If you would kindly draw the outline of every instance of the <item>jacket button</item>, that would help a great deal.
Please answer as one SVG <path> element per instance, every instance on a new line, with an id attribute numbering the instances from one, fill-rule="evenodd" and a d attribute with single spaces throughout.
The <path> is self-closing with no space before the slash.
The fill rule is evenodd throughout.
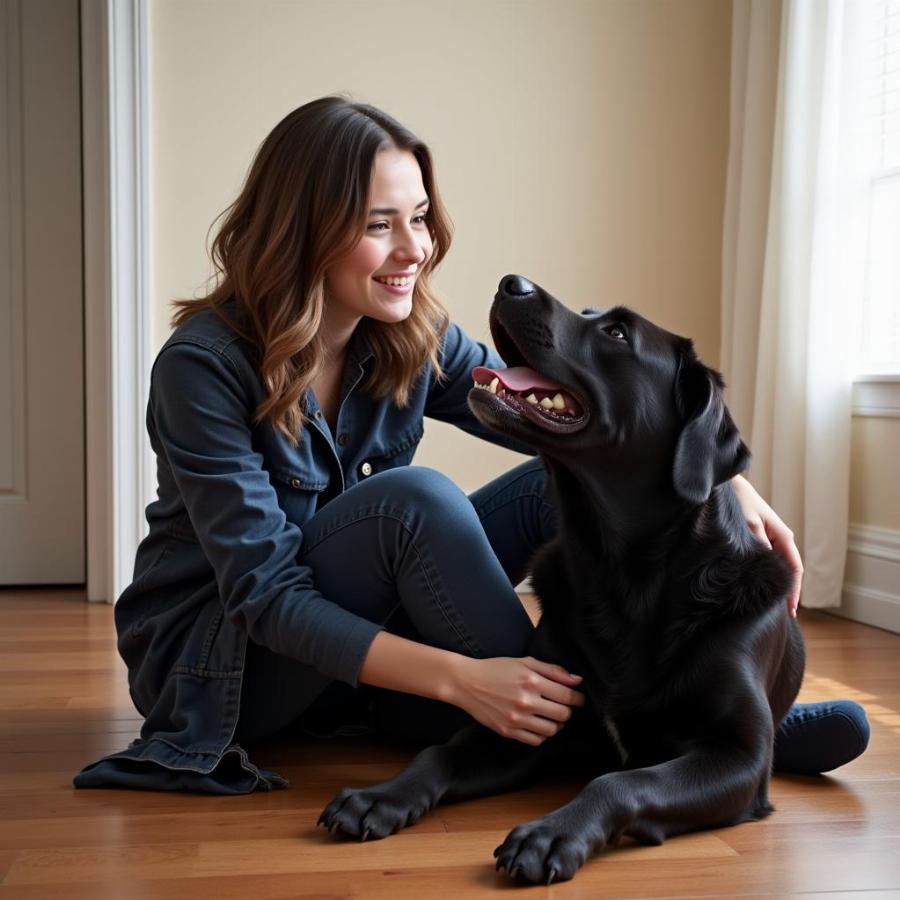
<path id="1" fill-rule="evenodd" d="M 299 479 L 292 479 L 290 483 L 293 488 L 299 488 L 301 487 L 301 483 Z"/>
<path id="2" fill-rule="evenodd" d="M 322 418 L 322 414 L 320 410 L 316 410 L 314 414 L 314 415 L 316 419 L 320 419 Z"/>
<path id="3" fill-rule="evenodd" d="M 342 433 L 338 436 L 337 441 L 340 446 L 346 446 L 348 442 L 348 436 L 346 433 Z"/>
<path id="4" fill-rule="evenodd" d="M 367 461 L 362 464 L 361 469 L 363 476 L 369 476 L 372 472 L 372 465 Z"/>

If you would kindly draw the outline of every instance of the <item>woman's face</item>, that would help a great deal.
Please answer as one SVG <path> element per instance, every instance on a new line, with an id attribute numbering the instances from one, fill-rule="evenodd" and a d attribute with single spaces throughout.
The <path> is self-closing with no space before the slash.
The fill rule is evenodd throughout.
<path id="1" fill-rule="evenodd" d="M 402 321 L 410 315 L 415 280 L 432 254 L 432 241 L 426 222 L 428 198 L 424 188 L 419 164 L 411 152 L 385 148 L 377 153 L 370 185 L 368 217 L 364 235 L 353 250 L 333 265 L 325 274 L 327 312 L 330 319 L 340 318 L 347 322 L 366 316 L 387 323 Z"/>

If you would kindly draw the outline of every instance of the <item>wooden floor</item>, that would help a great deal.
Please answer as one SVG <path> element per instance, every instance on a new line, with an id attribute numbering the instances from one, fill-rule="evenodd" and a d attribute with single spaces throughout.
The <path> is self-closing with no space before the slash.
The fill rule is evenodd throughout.
<path id="1" fill-rule="evenodd" d="M 494 897 L 513 890 L 505 875 L 494 873 L 491 851 L 514 825 L 539 816 L 569 799 L 580 787 L 574 782 L 546 785 L 509 795 L 441 808 L 395 838 L 363 844 L 331 838 L 314 824 L 322 807 L 340 787 L 367 784 L 389 777 L 411 756 L 408 749 L 359 741 L 272 744 L 255 761 L 290 778 L 292 787 L 285 791 L 228 797 L 107 790 L 75 791 L 70 777 L 91 758 L 127 745 L 141 724 L 128 698 L 123 667 L 116 656 L 111 606 L 86 604 L 80 591 L 0 591 L 0 900 L 138 898 L 349 898 L 428 899 Z M 766 821 L 673 839 L 659 848 L 625 847 L 592 859 L 571 883 L 525 889 L 529 898 L 813 896 L 826 898 L 900 898 L 900 636 L 814 613 L 800 613 L 810 658 L 802 700 L 850 697 L 866 704 L 874 730 L 866 756 L 828 778 L 775 777 L 771 792 L 778 811 Z"/>

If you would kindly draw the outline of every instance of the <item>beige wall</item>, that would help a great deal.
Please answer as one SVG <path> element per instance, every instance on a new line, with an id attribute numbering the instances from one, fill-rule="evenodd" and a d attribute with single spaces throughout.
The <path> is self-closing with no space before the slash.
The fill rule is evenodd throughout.
<path id="1" fill-rule="evenodd" d="M 853 523 L 888 529 L 900 530 L 900 449 L 900 418 L 856 417 L 853 422 L 852 431 L 850 500 L 849 519 Z"/>
<path id="2" fill-rule="evenodd" d="M 215 216 L 235 198 L 256 147 L 279 119 L 296 105 L 337 90 L 383 107 L 430 142 L 446 204 L 456 225 L 456 240 L 437 281 L 454 319 L 476 338 L 487 339 L 487 309 L 500 276 L 513 271 L 529 275 L 571 306 L 629 304 L 670 329 L 693 336 L 704 359 L 718 363 L 721 232 L 727 156 L 730 4 L 721 0 L 389 0 L 301 0 L 294 1 L 152 0 L 150 5 L 152 276 L 157 346 L 168 335 L 168 300 L 200 292 L 209 272 L 206 232 Z M 439 467 L 469 490 L 523 459 L 430 421 L 416 463 Z"/>

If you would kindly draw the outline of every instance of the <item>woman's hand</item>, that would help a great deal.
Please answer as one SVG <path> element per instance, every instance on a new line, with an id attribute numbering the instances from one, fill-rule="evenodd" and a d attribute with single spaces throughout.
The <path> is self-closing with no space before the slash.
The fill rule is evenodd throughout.
<path id="1" fill-rule="evenodd" d="M 560 666 L 543 662 L 530 657 L 520 658 L 501 657 L 478 659 L 460 656 L 458 660 L 457 676 L 452 694 L 447 699 L 467 712 L 478 721 L 503 736 L 538 746 L 548 737 L 555 735 L 571 715 L 571 706 L 584 706 L 585 696 L 571 687 L 581 682 L 581 676 L 573 676 Z"/>
<path id="2" fill-rule="evenodd" d="M 802 561 L 792 532 L 743 476 L 736 476 L 732 482 L 747 523 L 757 538 L 783 556 L 794 572 L 794 585 L 789 600 L 789 611 L 792 617 L 796 617 L 799 604 L 803 571 Z"/>

